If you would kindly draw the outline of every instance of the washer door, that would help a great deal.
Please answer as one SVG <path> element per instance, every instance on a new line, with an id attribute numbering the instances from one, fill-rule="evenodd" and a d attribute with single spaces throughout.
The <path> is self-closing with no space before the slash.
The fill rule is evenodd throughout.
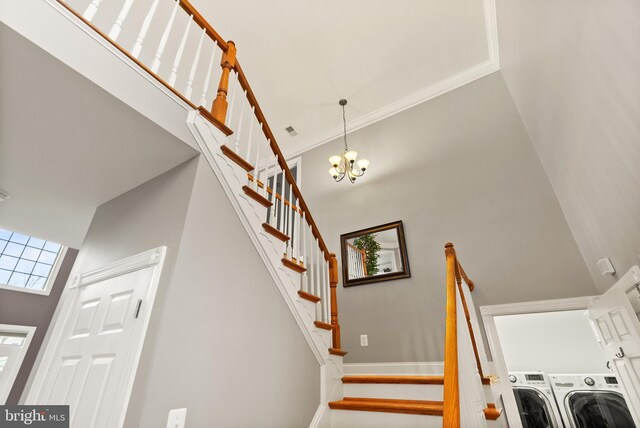
<path id="1" fill-rule="evenodd" d="M 570 416 L 573 427 L 578 428 L 634 428 L 635 425 L 626 403 L 622 395 L 616 392 L 604 391 L 576 391 L 567 395 L 566 402 L 567 409 Z"/>
<path id="2" fill-rule="evenodd" d="M 518 408 L 521 418 L 523 428 L 559 428 L 553 414 L 551 404 L 545 395 L 533 388 L 525 387 L 514 387 L 513 390 Z"/>

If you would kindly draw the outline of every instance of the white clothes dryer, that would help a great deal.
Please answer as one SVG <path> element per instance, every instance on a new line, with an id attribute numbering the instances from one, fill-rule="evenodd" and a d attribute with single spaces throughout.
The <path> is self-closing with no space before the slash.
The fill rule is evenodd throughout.
<path id="1" fill-rule="evenodd" d="M 558 375 L 550 374 L 551 384 L 556 397 L 561 414 L 567 428 L 636 428 L 616 377 L 611 374 L 590 374 Z"/>
<path id="2" fill-rule="evenodd" d="M 523 427 L 526 428 L 563 428 L 563 424 L 556 401 L 553 393 L 548 375 L 542 372 L 531 371 L 533 372 L 510 372 L 509 377 L 520 415 Z"/>

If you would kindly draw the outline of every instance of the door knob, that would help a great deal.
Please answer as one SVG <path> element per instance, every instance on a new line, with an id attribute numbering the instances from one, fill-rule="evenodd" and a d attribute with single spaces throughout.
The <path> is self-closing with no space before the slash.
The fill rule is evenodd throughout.
<path id="1" fill-rule="evenodd" d="M 620 346 L 619 348 L 620 352 L 615 354 L 616 357 L 619 358 L 624 358 L 625 356 L 625 354 L 622 348 Z"/>

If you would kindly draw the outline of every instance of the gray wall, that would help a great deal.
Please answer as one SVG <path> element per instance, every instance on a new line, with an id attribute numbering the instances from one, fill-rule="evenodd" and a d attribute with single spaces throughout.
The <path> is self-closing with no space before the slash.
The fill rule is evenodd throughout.
<path id="1" fill-rule="evenodd" d="M 510 91 L 529 132 L 573 233 L 599 290 L 603 292 L 633 265 L 638 264 L 640 251 L 640 75 L 640 7 L 638 2 L 623 0 L 605 2 L 590 0 L 576 2 L 568 0 L 497 0 L 497 11 L 502 71 Z M 609 256 L 620 275 L 603 278 L 597 270 L 596 261 Z"/>
<path id="2" fill-rule="evenodd" d="M 157 246 L 166 245 L 169 249 L 125 422 L 125 427 L 148 428 L 164 426 L 170 408 L 188 407 L 187 428 L 216 426 L 233 427 L 299 427 L 309 423 L 319 402 L 319 367 L 288 309 L 217 180 L 206 163 L 195 158 L 99 207 L 78 257 L 76 271 L 86 271 Z M 252 411 L 245 411 L 250 402 Z"/>
<path id="3" fill-rule="evenodd" d="M 162 314 L 157 332 L 150 341 L 142 365 L 146 367 L 144 379 L 139 377 L 134 393 L 137 398 L 131 402 L 127 426 L 149 428 L 165 425 L 168 409 L 188 406 L 188 426 L 192 428 L 216 426 L 232 428 L 274 427 L 279 428 L 308 426 L 320 401 L 319 366 L 295 321 L 210 167 L 202 160 L 199 166 L 172 282 L 163 301 L 155 309 Z"/>
<path id="4" fill-rule="evenodd" d="M 0 289 L 0 324 L 8 324 L 33 326 L 37 328 L 6 402 L 7 406 L 17 404 L 24 389 L 52 318 L 63 290 L 75 261 L 78 251 L 69 247 L 53 284 L 49 296 L 45 296 L 36 294 Z"/>
<path id="5" fill-rule="evenodd" d="M 347 362 L 442 361 L 444 336 L 445 272 L 444 243 L 454 242 L 465 270 L 476 283 L 475 302 L 480 305 L 591 295 L 596 291 L 554 194 L 500 74 L 495 73 L 489 76 L 349 135 L 350 147 L 371 160 L 371 167 L 361 182 L 352 185 L 347 182 L 334 183 L 326 172 L 329 168 L 328 157 L 341 149 L 341 141 L 335 141 L 305 153 L 302 158 L 303 192 L 330 249 L 339 254 L 339 234 L 403 219 L 412 274 L 412 278 L 339 289 L 340 317 Z M 369 334 L 369 347 L 359 347 L 359 334 Z"/>

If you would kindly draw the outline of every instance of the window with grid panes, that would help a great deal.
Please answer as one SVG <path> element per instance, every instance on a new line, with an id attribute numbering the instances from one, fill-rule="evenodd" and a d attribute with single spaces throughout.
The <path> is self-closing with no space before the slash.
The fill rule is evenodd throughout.
<path id="1" fill-rule="evenodd" d="M 44 290 L 58 260 L 63 247 L 59 244 L 34 237 L 3 229 L 0 229 L 0 284 L 30 290 Z"/>

